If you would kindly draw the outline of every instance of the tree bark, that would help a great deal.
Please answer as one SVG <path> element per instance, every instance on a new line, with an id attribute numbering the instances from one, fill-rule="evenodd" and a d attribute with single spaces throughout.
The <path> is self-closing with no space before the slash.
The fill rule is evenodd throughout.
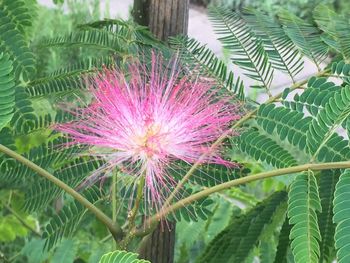
<path id="1" fill-rule="evenodd" d="M 166 223 L 160 224 L 157 227 L 152 233 L 142 239 L 138 252 L 141 258 L 146 259 L 154 263 L 173 263 L 174 261 L 175 232 L 176 228 L 176 223 L 167 221 Z"/>
<path id="2" fill-rule="evenodd" d="M 170 36 L 183 35 L 187 35 L 188 29 L 189 7 L 189 0 L 134 0 L 133 15 L 135 22 L 145 26 L 148 26 L 151 32 L 160 40 L 167 41 Z M 174 257 L 175 235 L 176 223 L 167 221 L 167 222 L 158 225 L 154 232 L 151 233 L 142 240 L 139 252 L 140 258 L 146 259 L 154 263 L 174 263 Z"/>
<path id="3" fill-rule="evenodd" d="M 149 27 L 150 31 L 160 40 L 167 41 L 170 36 L 175 36 L 180 34 L 187 35 L 188 26 L 189 6 L 189 0 L 134 0 L 133 14 L 135 22 Z"/>

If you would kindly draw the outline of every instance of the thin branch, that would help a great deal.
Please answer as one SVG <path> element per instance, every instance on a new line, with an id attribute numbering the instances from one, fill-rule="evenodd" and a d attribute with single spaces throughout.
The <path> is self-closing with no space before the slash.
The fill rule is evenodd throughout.
<path id="1" fill-rule="evenodd" d="M 234 186 L 245 184 L 255 181 L 278 176 L 302 172 L 308 170 L 316 171 L 332 169 L 341 169 L 350 168 L 350 161 L 345 161 L 343 162 L 333 162 L 316 164 L 310 163 L 292 167 L 279 169 L 272 171 L 264 172 L 249 176 L 232 180 L 201 191 L 181 200 L 170 206 L 161 211 L 147 221 L 145 224 L 151 227 L 167 215 L 189 204 L 206 197 L 214 193 L 219 192 L 223 190 L 228 189 Z M 135 235 L 142 236 L 148 233 L 148 229 L 145 230 L 137 231 L 136 230 Z"/>
<path id="2" fill-rule="evenodd" d="M 126 249 L 127 246 L 131 240 L 134 236 L 131 234 L 133 229 L 135 228 L 135 224 L 136 216 L 139 210 L 140 203 L 143 196 L 143 190 L 145 182 L 145 177 L 146 176 L 142 175 L 139 180 L 140 180 L 137 187 L 137 194 L 134 205 L 128 216 L 129 228 L 129 234 L 121 241 L 121 245 L 123 249 Z"/>
<path id="3" fill-rule="evenodd" d="M 111 196 L 112 202 L 112 220 L 114 225 L 118 224 L 117 223 L 117 178 L 118 172 L 116 171 L 115 170 L 112 176 Z M 114 242 L 113 247 L 114 250 L 117 249 L 117 244 L 118 243 Z"/>
<path id="4" fill-rule="evenodd" d="M 109 230 L 116 241 L 118 240 L 122 233 L 122 229 L 117 225 L 105 214 L 99 209 L 79 193 L 69 186 L 45 170 L 29 160 L 6 147 L 0 144 L 0 151 L 6 154 L 20 162 L 34 171 L 39 175 L 45 178 L 50 181 L 69 194 L 76 200 L 80 203 L 96 216 Z"/>

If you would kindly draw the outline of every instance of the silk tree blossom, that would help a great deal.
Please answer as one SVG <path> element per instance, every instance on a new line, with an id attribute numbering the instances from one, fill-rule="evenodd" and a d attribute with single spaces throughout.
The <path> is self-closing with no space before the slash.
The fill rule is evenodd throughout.
<path id="1" fill-rule="evenodd" d="M 118 168 L 137 178 L 144 176 L 144 196 L 148 203 L 160 205 L 166 197 L 165 189 L 177 183 L 168 171 L 176 160 L 194 163 L 205 153 L 202 163 L 232 164 L 222 158 L 222 146 L 211 147 L 211 144 L 225 132 L 228 132 L 233 121 L 239 119 L 238 108 L 229 92 L 220 92 L 218 87 L 212 81 L 198 77 L 185 77 L 181 75 L 181 70 L 175 58 L 165 67 L 161 56 L 153 55 L 150 69 L 138 62 L 132 62 L 126 73 L 118 69 L 105 70 L 90 80 L 91 85 L 90 89 L 93 99 L 90 105 L 75 112 L 76 120 L 65 124 L 57 125 L 56 129 L 69 135 L 73 140 L 73 144 L 82 144 L 103 149 L 101 155 L 106 161 L 106 165 L 98 171 L 102 173 Z"/>

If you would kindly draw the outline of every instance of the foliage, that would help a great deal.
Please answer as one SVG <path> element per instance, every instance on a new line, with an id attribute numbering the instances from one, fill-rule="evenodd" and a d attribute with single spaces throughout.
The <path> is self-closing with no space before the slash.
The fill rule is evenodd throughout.
<path id="1" fill-rule="evenodd" d="M 150 49 L 156 49 L 167 57 L 176 52 L 186 74 L 200 73 L 202 78 L 211 78 L 225 92 L 231 93 L 242 110 L 242 118 L 233 124 L 238 136 L 229 135 L 223 141 L 227 159 L 236 160 L 237 166 L 232 168 L 221 165 L 201 164 L 193 172 L 189 163 L 176 163 L 170 174 L 179 182 L 188 171 L 191 175 L 168 206 L 178 208 L 166 217 L 178 222 L 176 253 L 178 262 L 229 262 L 252 262 L 256 258 L 263 262 L 331 262 L 336 259 L 340 262 L 348 262 L 349 212 L 349 170 L 323 168 L 319 171 L 309 170 L 307 165 L 295 176 L 289 170 L 303 164 L 348 161 L 350 157 L 349 139 L 350 129 L 350 60 L 349 20 L 323 4 L 312 10 L 312 20 L 307 20 L 285 10 L 274 11 L 274 16 L 254 9 L 245 9 L 240 12 L 234 12 L 226 8 L 210 8 L 209 15 L 219 38 L 230 59 L 227 63 L 195 39 L 179 36 L 170 39 L 169 46 L 155 39 L 146 28 L 127 21 L 108 19 L 92 22 L 87 20 L 86 10 L 81 12 L 85 16 L 64 15 L 41 9 L 36 14 L 36 2 L 2 0 L 0 6 L 0 143 L 39 166 L 67 185 L 65 189 L 42 177 L 27 166 L 0 152 L 0 187 L 7 190 L 0 197 L 0 229 L 1 255 L 7 260 L 13 256 L 19 262 L 62 262 L 63 257 L 68 262 L 148 262 L 137 258 L 137 254 L 119 250 L 108 253 L 112 245 L 103 224 L 94 217 L 82 203 L 65 192 L 68 186 L 100 211 L 124 228 L 124 235 L 128 235 L 130 225 L 135 224 L 142 229 L 157 211 L 146 214 L 145 204 L 141 204 L 134 222 L 128 222 L 132 216 L 127 210 L 135 203 L 134 196 L 127 196 L 133 178 L 118 171 L 117 186 L 113 185 L 112 174 L 97 175 L 100 167 L 106 163 L 83 146 L 69 146 L 69 140 L 51 129 L 53 125 L 75 119 L 74 114 L 64 113 L 59 107 L 68 107 L 73 113 L 76 106 L 89 104 L 91 100 L 85 81 L 86 77 L 97 72 L 104 67 L 118 67 L 125 70 L 128 60 L 138 58 L 148 65 Z M 233 73 L 236 67 L 242 68 L 247 79 L 254 81 L 250 88 L 259 88 L 258 92 L 269 97 L 263 104 L 248 96 L 252 91 Z M 262 177 L 282 169 L 289 175 L 228 189 L 224 186 L 233 181 L 241 184 L 254 178 L 255 173 Z M 299 81 L 306 58 L 319 70 L 312 77 Z M 287 74 L 291 82 L 280 90 L 276 90 L 275 71 Z M 48 22 L 53 27 L 61 27 L 60 31 L 39 32 L 41 23 L 51 16 L 55 18 Z M 139 240 L 137 236 L 128 244 L 127 249 L 136 251 Z M 201 195 L 211 189 L 220 189 L 210 197 Z M 181 203 L 182 198 L 189 202 Z"/>
<path id="2" fill-rule="evenodd" d="M 321 239 L 317 222 L 317 212 L 321 212 L 321 207 L 317 184 L 316 183 L 316 179 L 311 171 L 306 174 L 302 174 L 296 177 L 290 188 L 288 210 L 289 223 L 293 226 L 290 233 L 291 244 L 291 248 L 293 252 L 295 261 L 298 262 L 318 262 L 320 253 L 319 242 Z"/>
<path id="3" fill-rule="evenodd" d="M 0 106 L 1 111 L 0 120 L 0 130 L 12 119 L 14 107 L 15 95 L 15 84 L 13 80 L 12 69 L 12 64 L 8 57 L 1 53 L 0 62 L 1 68 L 0 70 L 1 74 L 0 78 L 1 88 L 0 92 L 2 99 Z"/>
<path id="4" fill-rule="evenodd" d="M 335 247 L 337 250 L 337 259 L 341 262 L 347 262 L 350 256 L 348 248 L 349 242 L 348 244 L 349 236 L 349 220 L 348 213 L 349 209 L 347 205 L 349 202 L 348 195 L 349 171 L 350 170 L 346 170 L 340 177 L 339 181 L 336 186 L 335 193 L 334 192 L 333 210 L 334 214 L 333 221 L 336 225 L 335 233 L 334 238 L 335 236 Z"/>

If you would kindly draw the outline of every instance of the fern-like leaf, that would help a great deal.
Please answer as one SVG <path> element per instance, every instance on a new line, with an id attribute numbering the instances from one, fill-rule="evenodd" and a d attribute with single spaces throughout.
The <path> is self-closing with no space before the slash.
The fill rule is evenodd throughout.
<path id="1" fill-rule="evenodd" d="M 25 1 L 21 0 L 11 1 L 13 0 L 2 0 L 0 3 L 0 8 L 4 10 L 7 14 L 8 17 L 15 23 L 16 27 L 21 33 L 23 35 L 25 35 L 29 27 L 31 27 L 33 23 L 33 14 L 26 4 Z"/>
<path id="2" fill-rule="evenodd" d="M 286 167 L 295 166 L 297 163 L 293 156 L 285 149 L 270 138 L 264 135 L 259 133 L 258 131 L 248 130 L 240 135 L 239 144 L 241 150 L 254 158 L 254 159 L 264 161 L 273 166 L 278 168 L 282 168 Z"/>
<path id="3" fill-rule="evenodd" d="M 335 189 L 333 204 L 333 212 L 334 214 L 333 221 L 336 225 L 335 233 L 334 237 L 335 241 L 335 247 L 337 251 L 337 262 L 342 263 L 346 263 L 350 261 L 350 197 L 350 187 L 349 189 L 350 181 L 350 170 L 346 170 L 340 177 Z"/>
<path id="4" fill-rule="evenodd" d="M 281 107 L 277 107 L 273 104 L 269 104 L 265 105 L 261 105 L 258 111 L 257 118 L 257 122 L 267 133 L 271 134 L 275 131 L 275 129 L 281 140 L 288 140 L 289 143 L 295 146 L 299 147 L 300 150 L 304 150 L 306 146 L 306 133 L 308 129 L 309 124 L 312 118 L 308 117 L 304 118 L 304 114 L 296 111 L 291 110 L 287 108 Z"/>
<path id="5" fill-rule="evenodd" d="M 266 132 L 270 134 L 275 131 L 276 131 L 282 141 L 286 140 L 291 144 L 298 147 L 306 153 L 310 155 L 310 151 L 307 146 L 307 136 L 310 124 L 313 120 L 313 118 L 309 116 L 305 117 L 303 113 L 292 110 L 282 107 L 277 107 L 273 104 L 269 104 L 267 105 L 261 105 L 257 115 L 257 122 Z M 333 133 L 329 140 L 321 146 L 318 156 L 317 156 L 319 160 L 326 160 L 331 161 L 342 160 L 346 160 L 350 157 L 350 152 L 348 148 L 348 141 L 342 137 L 335 133 Z"/>
<path id="6" fill-rule="evenodd" d="M 183 220 L 187 222 L 196 222 L 200 219 L 203 220 L 207 220 L 210 215 L 212 215 L 212 208 L 213 200 L 209 198 L 204 198 L 182 208 L 169 215 L 168 214 L 168 219 L 172 221 L 178 221 L 178 222 Z M 188 189 L 186 195 L 190 195 L 189 194 L 190 191 Z"/>
<path id="7" fill-rule="evenodd" d="M 62 94 L 72 91 L 78 91 L 76 90 L 86 89 L 86 83 L 83 83 L 83 76 L 96 71 L 103 68 L 103 66 L 109 67 L 114 64 L 114 59 L 109 56 L 101 58 L 86 58 L 76 63 L 65 68 L 59 69 L 49 75 L 39 79 L 30 82 L 26 88 L 26 92 L 32 97 L 37 97 Z"/>
<path id="8" fill-rule="evenodd" d="M 246 9 L 244 13 L 244 18 L 247 22 L 250 27 L 255 33 L 256 35 L 262 39 L 264 47 L 274 68 L 288 74 L 294 83 L 295 81 L 295 77 L 303 68 L 303 61 L 301 56 L 299 52 L 295 47 L 293 42 L 289 38 L 284 31 L 279 23 L 270 16 L 266 15 L 259 11 L 252 9 Z"/>
<path id="9" fill-rule="evenodd" d="M 224 165 L 216 164 L 202 164 L 193 173 L 189 180 L 189 181 L 195 185 L 199 185 L 207 187 L 211 187 L 216 185 L 220 183 L 226 182 L 240 177 L 240 172 L 242 172 L 242 169 L 238 167 L 236 168 L 231 168 Z M 169 172 L 175 180 L 180 180 L 188 171 L 191 167 L 191 164 L 181 161 L 177 161 L 173 168 L 169 168 Z"/>
<path id="10" fill-rule="evenodd" d="M 287 256 L 289 245 L 289 237 L 291 229 L 291 225 L 289 223 L 288 218 L 287 216 L 282 226 L 279 236 L 276 254 L 273 262 L 276 263 L 287 263 Z"/>
<path id="11" fill-rule="evenodd" d="M 333 216 L 333 201 L 336 183 L 338 182 L 339 176 L 339 170 L 326 170 L 321 172 L 319 179 L 320 199 L 321 200 L 322 212 L 318 216 L 318 222 L 321 234 L 320 255 L 320 259 L 322 259 L 326 262 L 331 262 L 334 258 L 334 239 L 335 225 L 332 220 Z"/>
<path id="12" fill-rule="evenodd" d="M 295 179 L 290 188 L 288 202 L 288 211 L 289 223 L 293 226 L 290 232 L 291 246 L 294 257 L 296 263 L 318 263 L 320 252 L 319 243 L 321 239 L 320 231 L 318 225 L 316 212 L 321 212 L 322 209 L 319 196 L 317 182 L 312 172 L 309 172 L 298 175 Z"/>
<path id="13" fill-rule="evenodd" d="M 16 88 L 15 97 L 15 111 L 14 116 L 11 121 L 11 127 L 14 127 L 16 133 L 19 134 L 26 134 L 28 133 L 35 128 L 38 121 L 38 116 L 35 114 L 33 106 L 31 101 L 28 95 L 25 91 L 23 87 L 18 87 Z"/>
<path id="14" fill-rule="evenodd" d="M 341 92 L 335 93 L 329 100 L 323 109 L 318 113 L 317 118 L 313 120 L 309 127 L 307 134 L 307 145 L 314 158 L 318 157 L 318 160 L 334 161 L 338 161 L 342 160 L 331 151 L 323 146 L 328 144 L 330 146 L 329 141 L 332 141 L 332 146 L 336 140 L 339 140 L 339 136 L 335 135 L 336 129 L 350 116 L 350 86 L 346 86 L 341 89 Z M 341 139 L 337 144 L 338 151 L 342 152 L 347 160 L 350 155 L 350 149 L 347 147 L 348 143 L 345 139 L 343 143 Z"/>
<path id="15" fill-rule="evenodd" d="M 287 98 L 283 96 L 283 105 L 289 108 L 297 111 L 303 113 L 306 109 L 312 116 L 316 116 L 320 110 L 324 108 L 329 99 L 333 96 L 335 92 L 340 92 L 341 87 L 336 85 L 332 82 L 328 82 L 326 78 L 317 78 L 313 77 L 308 81 L 307 88 L 300 94 L 296 93 L 291 101 L 285 99 Z"/>
<path id="16" fill-rule="evenodd" d="M 350 83 L 350 64 L 343 61 L 338 61 L 340 62 L 334 62 L 331 67 L 332 73 L 332 74 L 337 75 L 346 83 L 349 85 Z"/>
<path id="17" fill-rule="evenodd" d="M 229 10 L 222 8 L 213 8 L 209 10 L 209 16 L 216 32 L 220 36 L 219 40 L 223 43 L 224 47 L 233 53 L 232 62 L 248 72 L 245 74 L 250 78 L 257 81 L 258 85 L 251 86 L 256 88 L 260 87 L 269 88 L 273 78 L 273 69 L 268 59 L 268 56 L 263 47 L 261 39 L 257 38 L 242 19 L 241 19 L 239 15 Z"/>
<path id="18" fill-rule="evenodd" d="M 45 244 L 45 248 L 50 249 L 57 243 L 61 241 L 63 237 L 71 237 L 74 233 L 78 225 L 87 209 L 78 202 L 74 200 L 74 201 L 67 205 L 62 208 L 59 213 L 52 218 L 49 223 L 46 227 L 43 236 L 46 240 Z M 100 199 L 100 195 L 99 190 L 95 187 L 91 187 L 83 192 L 82 194 L 86 199 L 92 203 L 96 203 Z"/>
<path id="19" fill-rule="evenodd" d="M 1 8 L 0 4 L 0 43 L 1 41 L 0 49 L 0 53 L 4 52 L 10 55 L 11 60 L 13 61 L 14 73 L 16 80 L 21 80 L 27 81 L 34 76 L 36 72 L 34 55 L 30 51 L 24 37 L 21 33 L 17 28 L 15 23 L 11 20 L 11 16 L 9 16 L 5 9 Z"/>
<path id="20" fill-rule="evenodd" d="M 9 59 L 9 56 L 2 53 L 0 53 L 0 130 L 12 119 L 14 110 L 15 98 L 15 84 L 14 80 L 12 63 Z"/>
<path id="21" fill-rule="evenodd" d="M 56 140 L 50 141 L 41 145 L 41 146 L 30 149 L 29 153 L 24 154 L 24 157 L 30 160 L 36 164 L 48 170 L 58 169 L 60 167 L 64 165 L 68 162 L 70 156 L 80 151 L 77 147 L 62 148 L 62 144 L 68 141 L 59 136 Z M 23 164 L 17 162 L 11 158 L 4 158 L 0 164 L 0 181 L 8 184 L 11 189 L 16 185 L 22 185 L 26 182 L 31 182 L 32 180 L 36 180 L 37 176 L 34 171 Z M 59 145 L 61 148 L 57 149 Z"/>
<path id="22" fill-rule="evenodd" d="M 34 212 L 44 208 L 53 200 L 57 198 L 62 194 L 63 190 L 51 182 L 44 178 L 38 180 L 32 186 L 25 190 L 25 200 L 24 207 L 26 211 Z M 65 183 L 73 188 L 77 187 L 78 185 L 83 179 L 85 177 L 102 165 L 102 162 L 94 159 L 78 158 L 73 161 L 56 170 L 53 175 Z"/>
<path id="23" fill-rule="evenodd" d="M 133 44 L 138 44 L 151 46 L 155 46 L 162 45 L 161 41 L 157 39 L 150 33 L 148 28 L 129 21 L 123 21 L 119 19 L 105 19 L 103 20 L 85 24 L 79 26 L 80 29 L 97 29 L 109 32 L 115 35 L 121 36 L 125 39 L 127 39 Z"/>
<path id="24" fill-rule="evenodd" d="M 318 29 L 309 23 L 293 14 L 287 11 L 281 11 L 279 14 L 279 18 L 283 26 L 285 31 L 288 36 L 299 49 L 301 53 L 311 59 L 320 70 L 320 63 L 326 58 L 328 51 L 328 47 L 324 43 L 320 37 L 320 33 Z"/>
<path id="25" fill-rule="evenodd" d="M 287 196 L 286 192 L 277 192 L 263 202 L 247 213 L 247 214 L 236 219 L 217 236 L 208 246 L 203 254 L 199 258 L 197 262 L 215 263 L 238 262 L 244 262 L 256 246 L 261 238 L 265 235 L 272 235 L 272 231 L 274 231 L 277 223 L 281 222 L 285 216 L 286 206 L 286 200 Z"/>
<path id="26" fill-rule="evenodd" d="M 77 32 L 73 32 L 68 35 L 44 40 L 41 44 L 41 46 L 46 47 L 69 47 L 76 46 L 83 47 L 83 46 L 92 48 L 100 50 L 104 50 L 109 52 L 113 54 L 122 54 L 126 53 L 126 43 L 125 39 L 121 36 L 112 34 L 106 31 L 95 29 L 91 29 L 87 30 L 81 30 Z"/>
<path id="27" fill-rule="evenodd" d="M 331 45 L 334 47 L 341 53 L 346 61 L 350 63 L 350 23 L 348 17 L 343 16 L 338 14 L 325 5 L 320 5 L 315 8 L 313 14 L 314 18 L 318 25 L 321 30 L 322 30 L 335 41 L 336 45 Z"/>

